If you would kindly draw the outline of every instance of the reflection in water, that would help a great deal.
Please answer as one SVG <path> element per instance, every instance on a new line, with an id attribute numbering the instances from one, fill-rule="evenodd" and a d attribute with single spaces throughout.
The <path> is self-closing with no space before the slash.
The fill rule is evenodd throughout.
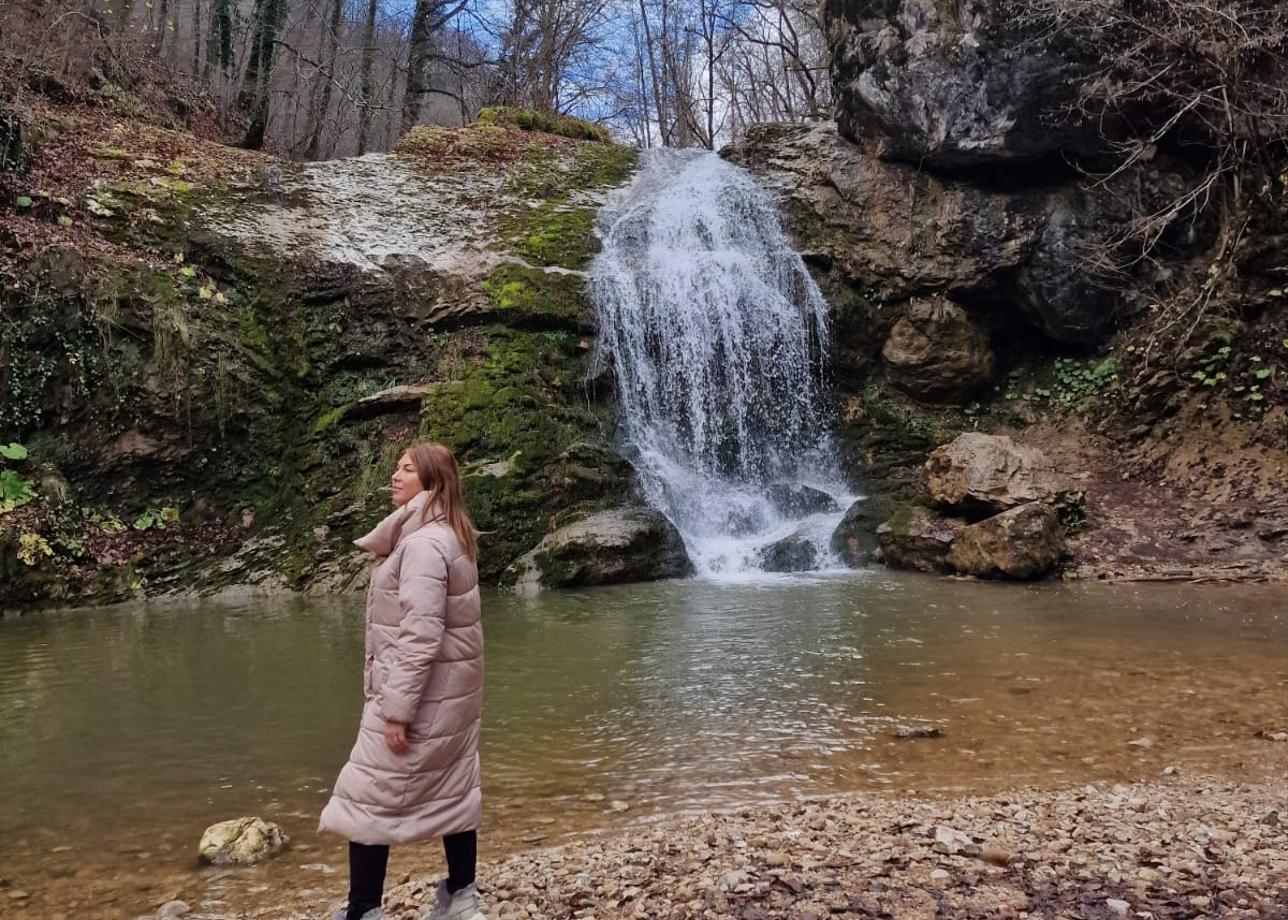
<path id="1" fill-rule="evenodd" d="M 1239 768 L 1253 731 L 1287 721 L 1288 633 L 1281 592 L 1271 588 L 998 586 L 875 573 L 735 585 L 681 582 L 522 598 L 486 597 L 487 675 L 484 739 L 486 844 L 492 852 L 672 811 L 845 789 L 898 788 L 983 791 L 1008 785 L 1151 776 L 1173 761 L 1225 771 Z M 356 598 L 143 605 L 0 620 L 0 864 L 14 884 L 32 893 L 31 917 L 93 903 L 100 912 L 131 917 L 176 891 L 213 911 L 255 901 L 255 886 L 284 884 L 338 895 L 343 887 L 341 847 L 314 834 L 316 815 L 349 748 L 360 704 L 361 602 Z M 200 831 L 213 821 L 253 812 L 284 824 L 297 841 L 289 854 L 261 869 L 229 876 L 196 870 L 193 857 Z M 435 850 L 398 853 L 393 870 L 435 868 Z M 938 725 L 941 739 L 905 741 L 894 736 L 905 725 Z"/>

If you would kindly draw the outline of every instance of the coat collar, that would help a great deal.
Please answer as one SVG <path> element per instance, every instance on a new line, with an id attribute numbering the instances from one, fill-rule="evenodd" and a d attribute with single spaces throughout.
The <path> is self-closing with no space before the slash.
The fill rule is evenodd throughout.
<path id="1" fill-rule="evenodd" d="M 354 541 L 359 548 L 378 557 L 389 556 L 401 541 L 426 524 L 444 519 L 441 507 L 436 500 L 430 507 L 427 514 L 421 514 L 429 500 L 429 492 L 422 491 L 405 504 L 389 514 L 369 533 Z"/>

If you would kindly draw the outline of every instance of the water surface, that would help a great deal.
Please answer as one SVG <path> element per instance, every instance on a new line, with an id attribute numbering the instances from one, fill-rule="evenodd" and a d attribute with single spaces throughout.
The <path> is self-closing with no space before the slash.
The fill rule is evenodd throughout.
<path id="1" fill-rule="evenodd" d="M 874 572 L 731 584 L 685 581 L 520 598 L 486 595 L 485 857 L 588 830 L 621 827 L 657 814 L 844 790 L 988 791 L 1019 784 L 1065 785 L 1088 780 L 1154 777 L 1167 765 L 1242 775 L 1262 769 L 1256 730 L 1288 724 L 1288 605 L 1282 587 L 994 585 Z M 290 891 L 321 906 L 344 891 L 342 846 L 315 834 L 316 817 L 354 737 L 361 682 L 361 599 L 350 597 L 139 604 L 0 619 L 0 874 L 31 897 L 13 905 L 19 917 L 133 916 L 180 895 L 212 917 L 238 915 Z M 233 872 L 197 868 L 195 844 L 208 823 L 253 813 L 284 824 L 296 843 L 266 867 Z M 391 873 L 437 871 L 442 858 L 433 846 L 399 851 Z M 942 737 L 902 741 L 901 730 L 938 727 Z"/>

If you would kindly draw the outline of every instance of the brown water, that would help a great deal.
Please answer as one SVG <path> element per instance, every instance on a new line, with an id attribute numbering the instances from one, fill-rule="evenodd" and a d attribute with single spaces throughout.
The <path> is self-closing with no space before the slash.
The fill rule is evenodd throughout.
<path id="1" fill-rule="evenodd" d="M 887 788 L 947 792 L 1156 776 L 1167 765 L 1252 776 L 1265 769 L 1255 731 L 1288 725 L 1288 594 L 1282 587 L 989 585 L 875 572 L 741 585 L 679 582 L 520 598 L 486 596 L 487 682 L 483 750 L 485 785 L 484 858 L 590 829 L 621 827 L 659 813 L 739 805 L 797 794 Z M 0 876 L 30 897 L 6 900 L 6 916 L 132 917 L 178 895 L 209 916 L 272 915 L 285 897 L 322 906 L 344 892 L 343 845 L 315 834 L 315 819 L 351 743 L 360 704 L 361 610 L 355 598 L 144 604 L 0 620 Z M 262 868 L 235 871 L 198 868 L 194 850 L 204 826 L 247 813 L 281 822 L 295 840 L 290 851 Z M 435 847 L 398 851 L 391 876 L 439 869 Z M 897 727 L 939 726 L 938 739 L 898 740 Z"/>

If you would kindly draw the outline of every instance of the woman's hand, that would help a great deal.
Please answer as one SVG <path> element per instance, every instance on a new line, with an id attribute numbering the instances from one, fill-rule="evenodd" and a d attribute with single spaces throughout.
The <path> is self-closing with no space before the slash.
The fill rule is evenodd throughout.
<path id="1" fill-rule="evenodd" d="M 386 721 L 384 732 L 387 745 L 392 752 L 397 755 L 405 755 L 408 751 L 408 747 L 405 722 Z"/>

